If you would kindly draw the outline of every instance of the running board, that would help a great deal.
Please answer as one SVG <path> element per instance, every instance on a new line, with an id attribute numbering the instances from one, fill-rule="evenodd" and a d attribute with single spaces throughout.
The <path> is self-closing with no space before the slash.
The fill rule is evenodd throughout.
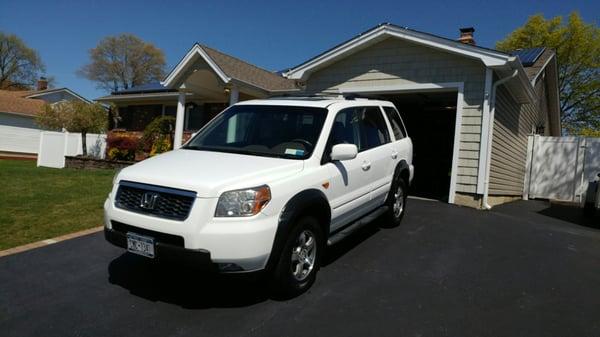
<path id="1" fill-rule="evenodd" d="M 330 246 L 335 244 L 342 240 L 349 235 L 359 229 L 370 223 L 378 217 L 388 211 L 389 207 L 387 206 L 382 206 L 374 211 L 359 219 L 350 225 L 332 235 L 328 240 L 327 243 Z"/>

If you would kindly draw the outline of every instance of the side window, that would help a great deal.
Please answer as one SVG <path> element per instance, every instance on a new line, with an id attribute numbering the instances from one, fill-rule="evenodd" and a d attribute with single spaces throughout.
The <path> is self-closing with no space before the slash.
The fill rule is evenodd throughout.
<path id="1" fill-rule="evenodd" d="M 358 122 L 358 111 L 354 108 L 347 108 L 338 112 L 335 118 L 331 129 L 323 158 L 327 162 L 332 146 L 339 144 L 355 144 L 360 149 L 361 142 L 360 133 L 360 125 Z"/>
<path id="2" fill-rule="evenodd" d="M 384 110 L 392 127 L 393 132 L 396 140 L 399 140 L 405 137 L 406 137 L 406 131 L 405 131 L 403 123 L 400 117 L 398 112 L 394 108 L 390 107 L 383 107 Z"/>
<path id="3" fill-rule="evenodd" d="M 367 150 L 390 142 L 390 137 L 387 126 L 381 111 L 378 107 L 353 107 L 340 110 L 335 117 L 329 136 L 322 160 L 322 163 L 328 162 L 330 153 L 333 146 L 339 144 L 355 144 L 359 152 Z"/>
<path id="4" fill-rule="evenodd" d="M 359 147 L 359 151 L 367 150 L 390 142 L 390 137 L 387 125 L 379 107 L 363 107 L 357 108 L 358 112 L 358 117 L 360 125 L 361 139 L 361 143 Z"/>

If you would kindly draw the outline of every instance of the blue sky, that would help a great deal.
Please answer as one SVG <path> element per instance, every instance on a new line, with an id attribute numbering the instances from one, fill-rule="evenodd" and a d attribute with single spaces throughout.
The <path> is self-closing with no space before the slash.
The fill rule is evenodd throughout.
<path id="1" fill-rule="evenodd" d="M 546 17 L 567 14 L 577 9 L 587 22 L 598 22 L 600 11 L 600 0 L 560 0 L 434 1 L 345 1 L 215 1 L 111 1 L 54 1 L 0 0 L 0 30 L 18 35 L 32 48 L 38 50 L 47 68 L 48 75 L 55 76 L 58 87 L 66 86 L 89 98 L 95 98 L 106 94 L 91 82 L 76 75 L 76 70 L 88 62 L 88 51 L 104 36 L 127 32 L 135 34 L 159 47 L 166 53 L 168 69 L 175 65 L 189 48 L 197 41 L 270 70 L 280 70 L 297 64 L 381 22 L 388 22 L 456 39 L 459 27 L 474 26 L 477 44 L 493 48 L 496 41 L 524 23 L 529 15 L 542 12 Z"/>

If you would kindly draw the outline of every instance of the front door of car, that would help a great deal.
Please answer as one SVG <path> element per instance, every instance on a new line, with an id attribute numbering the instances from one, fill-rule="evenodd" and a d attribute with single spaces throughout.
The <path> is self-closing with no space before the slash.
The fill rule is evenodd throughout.
<path id="1" fill-rule="evenodd" d="M 348 108 L 337 112 L 328 140 L 324 156 L 324 161 L 329 173 L 329 187 L 326 191 L 327 196 L 330 201 L 332 209 L 332 215 L 331 230 L 334 231 L 368 212 L 364 206 L 369 204 L 370 196 L 372 175 L 370 154 L 366 151 L 360 151 L 363 140 L 361 129 L 360 108 Z M 329 160 L 330 149 L 337 144 L 355 144 L 359 150 L 356 158 L 342 161 L 333 161 Z"/>

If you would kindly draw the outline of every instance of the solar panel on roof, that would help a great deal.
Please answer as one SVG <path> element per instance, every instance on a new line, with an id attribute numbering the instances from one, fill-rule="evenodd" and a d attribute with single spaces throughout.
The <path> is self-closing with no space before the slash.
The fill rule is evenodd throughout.
<path id="1" fill-rule="evenodd" d="M 518 56 L 523 66 L 528 67 L 533 65 L 544 51 L 546 47 L 537 47 L 535 48 L 520 49 L 511 52 L 510 54 L 514 56 Z"/>
<path id="2" fill-rule="evenodd" d="M 165 87 L 159 82 L 151 82 L 153 83 L 148 83 L 136 86 L 126 89 L 115 92 L 112 93 L 115 94 L 128 94 L 137 93 L 152 92 L 156 92 L 169 91 L 169 89 Z"/>

